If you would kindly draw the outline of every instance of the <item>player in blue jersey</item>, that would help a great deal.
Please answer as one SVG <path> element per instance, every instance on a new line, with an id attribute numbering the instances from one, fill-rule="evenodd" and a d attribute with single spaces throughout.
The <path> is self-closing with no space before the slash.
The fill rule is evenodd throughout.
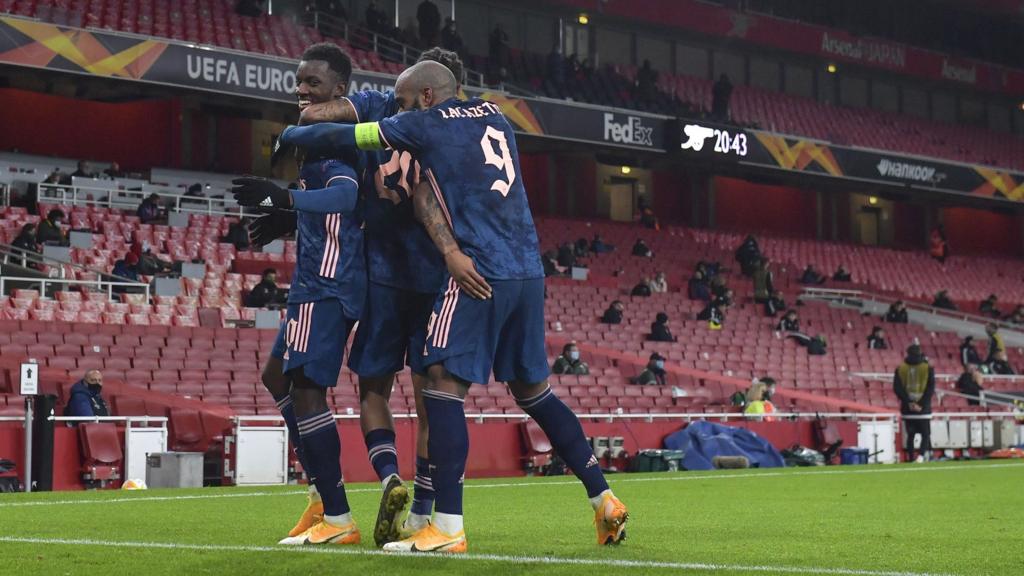
<path id="1" fill-rule="evenodd" d="M 263 373 L 263 384 L 273 396 L 288 427 L 299 458 L 310 479 L 309 502 L 298 522 L 281 544 L 356 544 L 361 536 L 351 516 L 340 469 L 340 440 L 334 417 L 327 403 L 326 390 L 336 385 L 348 336 L 360 315 L 366 289 L 362 231 L 358 204 L 359 158 L 355 153 L 343 158 L 306 153 L 300 167 L 300 191 L 283 190 L 268 180 L 248 177 L 235 180 L 234 196 L 241 206 L 272 205 L 275 211 L 258 219 L 253 240 L 263 245 L 297 227 L 296 265 L 289 294 L 287 316 Z M 300 110 L 311 104 L 344 97 L 351 70 L 350 57 L 334 44 L 324 43 L 308 47 L 296 72 L 296 93 Z M 325 193 L 329 201 L 316 192 Z"/>
<path id="2" fill-rule="evenodd" d="M 420 179 L 419 163 L 407 152 L 381 150 L 368 155 L 367 171 L 362 183 L 369 289 L 347 365 L 359 376 L 361 426 L 369 459 L 382 484 L 382 493 L 374 535 L 375 543 L 380 546 L 420 530 L 430 522 L 434 498 L 429 470 L 427 422 L 421 392 L 427 380 L 422 360 L 428 320 L 436 297 L 444 282 L 445 268 L 443 259 L 413 213 L 412 196 Z M 411 509 L 401 525 L 399 518 L 408 501 L 408 493 L 399 475 L 394 425 L 389 403 L 395 377 L 407 364 L 411 370 L 417 416 L 416 471 Z M 303 122 L 361 122 L 376 121 L 397 114 L 398 108 L 393 92 L 362 91 L 343 99 L 313 105 L 302 111 Z M 422 53 L 418 61 L 440 61 L 458 78 L 463 77 L 463 65 L 457 54 L 436 47 Z"/>
<path id="3" fill-rule="evenodd" d="M 351 126 L 336 124 L 286 129 L 281 138 L 296 144 L 337 147 L 355 146 L 367 150 L 386 148 L 414 153 L 424 167 L 425 183 L 432 193 L 414 195 L 415 212 L 445 259 L 450 277 L 431 314 L 424 359 L 429 381 L 423 394 L 429 427 L 428 447 L 435 498 L 435 521 L 407 539 L 384 546 L 389 551 L 466 552 L 467 546 L 462 517 L 462 482 L 468 450 L 468 435 L 463 404 L 471 382 L 486 384 L 492 377 L 508 384 L 520 407 L 538 422 L 558 452 L 585 486 L 594 510 L 599 544 L 619 543 L 625 536 L 626 508 L 610 491 L 576 416 L 554 394 L 547 383 L 548 369 L 544 346 L 543 275 L 536 234 L 520 172 L 513 130 L 496 105 L 477 99 L 457 100 L 455 79 L 447 69 L 435 62 L 422 62 L 400 75 L 395 92 L 400 109 L 411 111 L 384 120 Z"/>

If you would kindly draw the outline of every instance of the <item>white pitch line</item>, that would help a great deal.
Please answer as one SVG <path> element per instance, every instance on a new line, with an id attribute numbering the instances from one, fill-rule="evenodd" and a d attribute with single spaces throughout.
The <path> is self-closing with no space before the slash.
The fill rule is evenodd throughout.
<path id="1" fill-rule="evenodd" d="M 775 566 L 769 565 L 738 565 L 692 562 L 645 561 L 637 560 L 523 556 L 491 554 L 443 554 L 425 553 L 403 554 L 389 553 L 377 549 L 309 546 L 297 546 L 212 545 L 158 542 L 107 541 L 100 540 L 0 536 L 0 543 L 21 544 L 39 544 L 79 546 L 223 552 L 252 552 L 318 554 L 378 557 L 385 556 L 406 559 L 425 559 L 513 564 L 550 565 L 566 565 L 634 569 L 661 569 L 681 571 L 713 571 L 786 574 L 817 574 L 833 576 L 954 576 L 950 574 L 924 572 L 857 569 L 834 567 Z"/>
<path id="2" fill-rule="evenodd" d="M 895 473 L 935 472 L 1011 468 L 1017 467 L 1024 470 L 1024 462 L 978 465 L 954 465 L 938 467 L 872 467 L 860 469 L 851 466 L 838 469 L 815 469 L 781 472 L 754 472 L 725 474 L 679 475 L 638 478 L 625 478 L 615 475 L 609 477 L 610 484 L 615 485 L 629 483 L 693 481 L 777 477 L 818 476 Z M 307 490 L 289 491 L 201 494 L 172 496 L 129 496 L 104 499 L 72 499 L 19 502 L 0 502 L 0 508 L 29 507 L 64 505 L 148 502 L 277 496 L 292 496 L 306 494 Z M 512 482 L 481 484 L 471 483 L 463 486 L 467 489 L 519 488 L 578 485 L 578 481 L 573 479 L 541 482 Z M 379 488 L 350 488 L 345 491 L 350 494 L 379 492 Z"/>

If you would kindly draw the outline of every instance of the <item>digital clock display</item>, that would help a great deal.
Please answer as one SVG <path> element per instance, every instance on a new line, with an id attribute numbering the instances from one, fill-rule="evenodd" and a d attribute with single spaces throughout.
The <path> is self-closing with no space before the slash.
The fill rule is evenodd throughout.
<path id="1" fill-rule="evenodd" d="M 708 150 L 716 154 L 742 158 L 747 156 L 748 151 L 747 140 L 747 134 L 741 130 L 733 132 L 723 129 L 715 128 L 698 124 L 684 124 L 683 133 L 685 137 L 680 144 L 680 149 L 696 152 L 703 152 L 707 146 Z M 713 146 L 709 140 L 713 140 Z"/>

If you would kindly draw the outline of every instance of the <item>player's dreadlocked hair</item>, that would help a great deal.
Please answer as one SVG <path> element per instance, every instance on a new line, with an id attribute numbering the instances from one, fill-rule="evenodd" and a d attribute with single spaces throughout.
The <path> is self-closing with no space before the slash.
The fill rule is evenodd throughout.
<path id="1" fill-rule="evenodd" d="M 302 54 L 301 59 L 305 61 L 318 60 L 327 62 L 330 69 L 339 75 L 340 81 L 348 82 L 352 71 L 352 64 L 350 56 L 337 45 L 329 42 L 324 42 L 311 45 Z"/>
<path id="2" fill-rule="evenodd" d="M 454 76 L 458 85 L 462 86 L 464 78 L 464 70 L 463 63 L 457 53 L 436 46 L 423 52 L 417 60 L 417 63 L 425 61 L 432 61 L 440 63 L 450 70 Z"/>

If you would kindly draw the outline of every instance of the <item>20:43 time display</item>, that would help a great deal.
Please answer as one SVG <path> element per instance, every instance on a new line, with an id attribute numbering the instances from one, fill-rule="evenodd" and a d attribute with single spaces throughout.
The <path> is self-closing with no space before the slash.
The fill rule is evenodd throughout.
<path id="1" fill-rule="evenodd" d="M 732 151 L 739 156 L 745 157 L 748 151 L 747 144 L 747 135 L 743 133 L 731 134 L 727 131 L 716 129 L 714 131 L 715 142 L 714 151 L 724 154 L 728 154 Z"/>

